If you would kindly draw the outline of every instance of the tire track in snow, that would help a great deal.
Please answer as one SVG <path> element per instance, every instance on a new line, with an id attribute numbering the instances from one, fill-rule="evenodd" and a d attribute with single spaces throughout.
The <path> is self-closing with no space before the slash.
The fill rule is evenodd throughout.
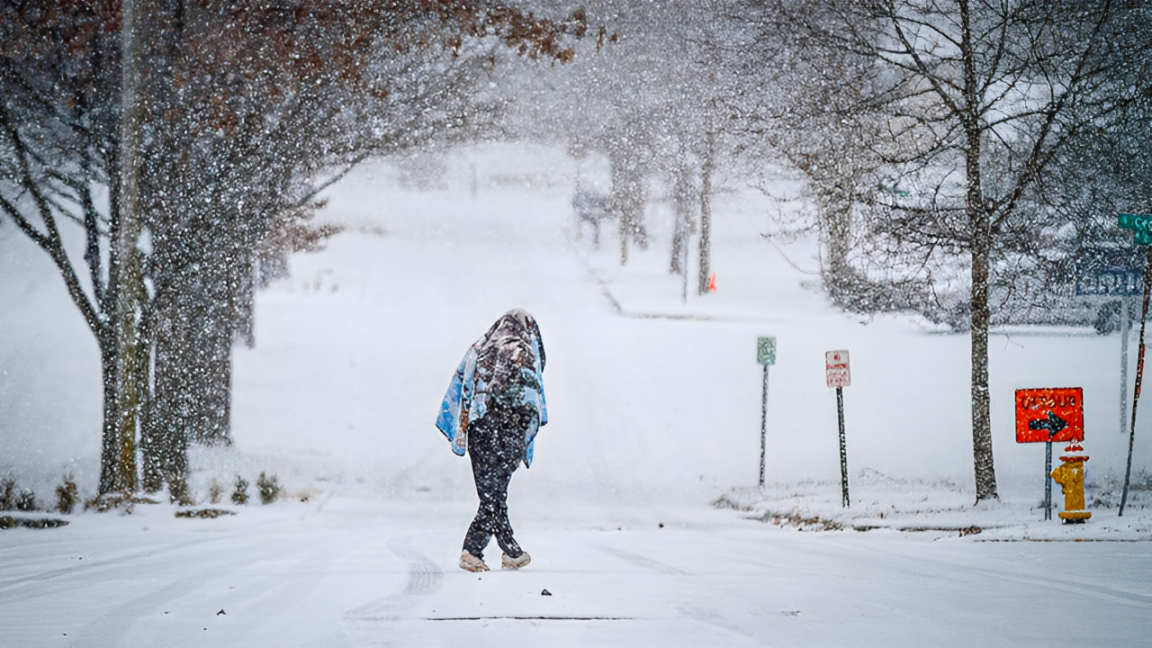
<path id="1" fill-rule="evenodd" d="M 398 556 L 406 561 L 408 572 L 408 581 L 404 591 L 404 595 L 426 595 L 432 593 L 442 585 L 444 574 L 441 568 L 427 556 L 411 548 L 411 537 L 392 538 L 387 544 L 390 550 Z"/>
<path id="2" fill-rule="evenodd" d="M 399 610 L 409 597 L 429 595 L 440 588 L 444 579 L 443 570 L 427 556 L 412 548 L 410 536 L 390 538 L 386 544 L 394 554 L 405 561 L 408 579 L 402 591 L 372 601 L 366 604 L 348 611 L 345 616 L 348 621 L 356 623 L 385 621 L 397 619 Z"/>

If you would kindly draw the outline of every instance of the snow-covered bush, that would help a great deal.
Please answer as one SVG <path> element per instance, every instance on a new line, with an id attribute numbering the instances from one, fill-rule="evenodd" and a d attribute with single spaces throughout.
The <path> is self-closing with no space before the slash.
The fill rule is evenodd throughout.
<path id="1" fill-rule="evenodd" d="M 71 514 L 79 500 L 78 489 L 73 476 L 71 474 L 64 476 L 62 485 L 56 487 L 56 501 L 55 510 L 64 514 Z"/>
<path id="2" fill-rule="evenodd" d="M 278 483 L 278 478 L 274 473 L 270 478 L 262 471 L 257 482 L 260 499 L 262 504 L 269 504 L 274 502 L 280 495 L 282 488 Z"/>
<path id="3" fill-rule="evenodd" d="M 249 483 L 239 475 L 237 475 L 235 487 L 231 497 L 232 502 L 239 505 L 243 505 L 248 503 L 249 496 L 247 491 Z"/>

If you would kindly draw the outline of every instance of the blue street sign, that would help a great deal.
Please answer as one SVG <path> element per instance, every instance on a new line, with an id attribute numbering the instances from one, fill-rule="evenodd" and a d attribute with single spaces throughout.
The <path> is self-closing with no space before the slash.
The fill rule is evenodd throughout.
<path id="1" fill-rule="evenodd" d="M 1119 267 L 1106 267 L 1081 270 L 1076 278 L 1075 287 L 1075 295 L 1080 296 L 1138 296 L 1143 294 L 1143 271 Z"/>
<path id="2" fill-rule="evenodd" d="M 1075 266 L 1076 277 L 1074 291 L 1077 296 L 1091 296 L 1114 297 L 1138 296 L 1143 294 L 1144 255 L 1133 248 L 1099 245 L 1083 248 L 1078 251 Z"/>

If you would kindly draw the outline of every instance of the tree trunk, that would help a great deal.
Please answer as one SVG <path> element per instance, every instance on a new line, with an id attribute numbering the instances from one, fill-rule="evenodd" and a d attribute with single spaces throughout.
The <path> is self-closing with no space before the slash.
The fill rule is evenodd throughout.
<path id="1" fill-rule="evenodd" d="M 990 216 L 984 204 L 981 180 L 980 101 L 976 78 L 968 0 L 960 0 L 959 5 L 962 32 L 961 45 L 964 70 L 964 90 L 966 111 L 962 117 L 966 134 L 966 180 L 967 184 L 966 209 L 971 240 L 971 390 L 972 424 L 975 481 L 977 501 L 998 499 L 993 453 L 990 418 L 990 399 L 988 379 L 988 332 L 990 320 L 988 292 L 991 246 Z"/>
<path id="2" fill-rule="evenodd" d="M 256 288 L 255 277 L 255 244 L 240 252 L 243 259 L 236 270 L 236 291 L 234 309 L 234 323 L 236 336 L 250 349 L 255 347 L 254 325 L 255 295 Z"/>
<path id="3" fill-rule="evenodd" d="M 712 174 L 715 165 L 714 156 L 715 133 L 710 129 L 707 134 L 707 139 L 701 169 L 700 216 L 700 229 L 698 275 L 698 293 L 704 295 L 708 293 L 711 272 L 710 259 L 711 244 L 710 240 L 711 228 L 711 210 L 710 199 L 712 191 Z"/>
<path id="4" fill-rule="evenodd" d="M 987 215 L 978 207 L 974 208 L 970 201 L 968 209 L 973 229 L 971 283 L 971 376 L 972 426 L 975 478 L 977 501 L 998 498 L 992 446 L 988 362 L 988 333 L 990 318 L 988 295 L 990 240 Z"/>
<path id="5" fill-rule="evenodd" d="M 826 231 L 827 241 L 826 266 L 825 271 L 834 294 L 842 290 L 852 291 L 854 275 L 848 261 L 848 255 L 851 248 L 851 225 L 852 213 L 855 206 L 853 196 L 856 179 L 855 174 L 849 174 L 834 181 L 833 195 L 826 202 L 825 209 L 821 215 Z"/>
<path id="6" fill-rule="evenodd" d="M 238 298 L 235 278 L 236 270 L 229 261 L 241 256 L 235 249 L 233 254 L 211 256 L 205 284 L 202 288 L 205 299 L 203 306 L 207 316 L 196 330 L 197 341 L 193 358 L 197 381 L 194 387 L 197 393 L 198 409 L 196 425 L 190 431 L 189 440 L 208 445 L 227 445 L 232 443 L 230 424 L 232 350 L 236 337 L 238 314 L 235 305 Z"/>
<path id="7" fill-rule="evenodd" d="M 101 494 L 133 491 L 137 488 L 135 440 L 139 400 L 136 390 L 140 383 L 136 372 L 141 370 L 136 361 L 136 326 L 142 278 L 137 244 L 140 234 L 139 169 L 140 121 L 139 89 L 140 71 L 138 66 L 140 47 L 137 30 L 138 12 L 134 2 L 126 0 L 122 5 L 121 92 L 119 144 L 114 180 L 113 226 L 109 267 L 109 291 L 112 298 L 112 328 L 107 341 L 102 344 L 102 362 L 112 364 L 106 368 L 105 380 L 113 384 L 105 386 L 105 416 L 101 474 L 99 489 Z M 104 350 L 106 346 L 114 347 L 112 354 Z"/>
<path id="8" fill-rule="evenodd" d="M 613 208 L 620 220 L 621 258 L 622 266 L 627 262 L 630 243 L 634 243 L 642 249 L 647 248 L 647 234 L 643 219 L 645 200 L 644 179 L 641 161 L 637 158 L 638 152 L 621 146 L 615 146 L 609 153 L 612 183 L 612 200 Z"/>
<path id="9" fill-rule="evenodd" d="M 183 276 L 195 262 L 194 250 L 199 243 L 190 229 L 181 229 L 183 219 L 197 212 L 187 204 L 189 176 L 195 173 L 177 157 L 189 148 L 180 124 L 173 124 L 168 114 L 175 108 L 173 74 L 179 60 L 184 34 L 185 9 L 183 0 L 158 0 L 151 5 L 149 55 L 154 64 L 149 77 L 151 145 L 146 187 L 152 236 L 151 271 L 154 293 L 149 314 L 146 341 L 154 359 L 150 373 L 150 391 L 141 427 L 141 451 L 143 467 L 143 489 L 149 492 L 160 491 L 167 483 L 171 498 L 179 500 L 186 496 L 188 434 L 186 421 L 196 404 L 179 390 L 193 383 L 183 379 L 188 367 L 178 345 L 190 343 L 183 331 L 203 324 L 180 308 L 190 299 Z"/>
<path id="10" fill-rule="evenodd" d="M 132 484 L 123 478 L 133 466 L 121 464 L 121 440 L 119 434 L 118 364 L 115 344 L 113 340 L 100 340 L 101 370 L 103 385 L 103 399 L 101 467 L 98 489 L 100 494 L 104 494 L 128 490 L 132 490 Z"/>
<path id="11" fill-rule="evenodd" d="M 673 183 L 674 232 L 673 236 L 669 269 L 671 274 L 679 274 L 687 272 L 685 250 L 688 240 L 691 221 L 692 201 L 692 169 L 683 159 L 677 166 Z"/>
<path id="12" fill-rule="evenodd" d="M 144 489 L 149 492 L 160 491 L 166 482 L 175 490 L 179 490 L 187 471 L 187 420 L 195 403 L 185 402 L 181 397 L 193 382 L 186 377 L 188 368 L 180 348 L 191 345 L 186 332 L 199 324 L 195 321 L 176 317 L 166 309 L 160 309 L 157 314 L 158 322 L 154 347 L 155 365 L 153 390 L 141 436 L 143 461 Z"/>

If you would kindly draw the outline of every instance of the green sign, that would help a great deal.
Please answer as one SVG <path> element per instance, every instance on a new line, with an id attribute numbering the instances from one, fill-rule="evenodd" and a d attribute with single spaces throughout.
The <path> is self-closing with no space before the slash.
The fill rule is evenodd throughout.
<path id="1" fill-rule="evenodd" d="M 1126 214 L 1122 213 L 1118 215 L 1118 227 L 1125 229 L 1129 229 L 1134 231 L 1134 243 L 1137 245 L 1152 245 L 1152 214 Z"/>
<path id="2" fill-rule="evenodd" d="M 776 337 L 758 337 L 757 346 L 757 362 L 762 365 L 769 366 L 775 364 L 776 352 Z"/>

